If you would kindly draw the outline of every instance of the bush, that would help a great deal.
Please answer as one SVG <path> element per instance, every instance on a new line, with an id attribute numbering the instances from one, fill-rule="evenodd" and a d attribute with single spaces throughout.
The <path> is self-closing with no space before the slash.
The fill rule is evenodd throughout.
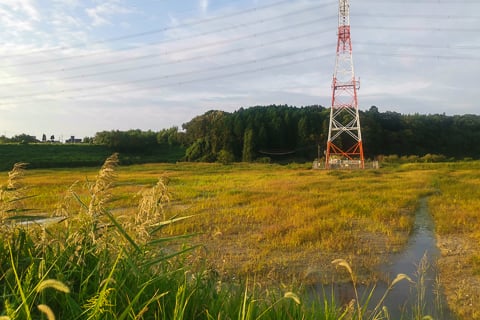
<path id="1" fill-rule="evenodd" d="M 221 163 L 225 165 L 231 164 L 231 163 L 235 161 L 235 159 L 234 155 L 230 152 L 224 149 L 223 149 L 218 153 L 217 158 L 217 162 Z"/>

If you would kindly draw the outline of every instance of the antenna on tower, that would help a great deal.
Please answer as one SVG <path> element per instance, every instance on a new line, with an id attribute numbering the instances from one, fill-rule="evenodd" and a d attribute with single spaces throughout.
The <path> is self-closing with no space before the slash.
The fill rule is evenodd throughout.
<path id="1" fill-rule="evenodd" d="M 349 17 L 350 9 L 350 5 L 349 0 L 339 0 L 338 38 L 337 43 L 335 71 L 333 76 L 332 89 L 332 101 L 330 115 L 329 130 L 326 151 L 326 160 L 325 169 L 342 168 L 364 168 L 364 159 L 357 96 L 357 92 L 359 89 L 359 82 L 355 79 L 352 55 L 352 48 L 350 30 L 350 21 Z"/>

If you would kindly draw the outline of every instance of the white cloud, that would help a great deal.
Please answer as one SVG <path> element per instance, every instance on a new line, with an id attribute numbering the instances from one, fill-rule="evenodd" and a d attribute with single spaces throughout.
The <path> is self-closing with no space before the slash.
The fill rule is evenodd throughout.
<path id="1" fill-rule="evenodd" d="M 201 12 L 205 14 L 208 10 L 209 4 L 209 0 L 200 0 L 199 7 L 200 5 Z"/>
<path id="2" fill-rule="evenodd" d="M 11 35 L 18 36 L 22 32 L 29 32 L 35 29 L 35 24 L 41 20 L 41 16 L 35 5 L 34 0 L 4 0 L 0 5 L 0 25 L 4 31 Z"/>
<path id="3" fill-rule="evenodd" d="M 83 0 L 54 0 L 54 4 L 55 3 L 58 5 L 66 7 L 71 8 L 79 7 L 81 5 L 81 1 Z"/>
<path id="4" fill-rule="evenodd" d="M 413 95 L 416 93 L 421 92 L 431 87 L 432 83 L 431 81 L 419 80 L 412 81 L 410 80 L 396 81 L 392 82 L 387 80 L 388 81 L 376 82 L 372 82 L 367 85 L 366 88 L 361 90 L 359 94 L 366 96 L 394 96 Z"/>
<path id="5" fill-rule="evenodd" d="M 14 12 L 21 13 L 27 20 L 40 21 L 40 16 L 39 12 L 36 7 L 34 0 L 3 0 L 0 6 L 8 9 Z"/>
<path id="6" fill-rule="evenodd" d="M 116 0 L 111 0 L 109 1 L 105 1 L 98 5 L 92 8 L 85 9 L 86 14 L 90 17 L 92 21 L 92 25 L 96 27 L 98 26 L 112 24 L 112 20 L 116 15 L 123 14 L 128 14 L 133 12 L 133 10 L 125 6 L 123 6 Z"/>

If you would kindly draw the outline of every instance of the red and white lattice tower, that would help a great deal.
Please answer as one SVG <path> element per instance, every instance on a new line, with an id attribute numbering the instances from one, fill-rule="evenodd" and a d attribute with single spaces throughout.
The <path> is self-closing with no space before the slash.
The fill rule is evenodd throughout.
<path id="1" fill-rule="evenodd" d="M 328 137 L 326 151 L 326 162 L 325 166 L 327 169 L 339 167 L 364 168 L 364 158 L 359 116 L 357 97 L 357 92 L 359 89 L 359 82 L 355 79 L 352 55 L 352 48 L 350 28 L 350 9 L 349 0 L 339 0 L 338 40 L 336 54 L 336 62 L 332 85 L 333 92 Z"/>

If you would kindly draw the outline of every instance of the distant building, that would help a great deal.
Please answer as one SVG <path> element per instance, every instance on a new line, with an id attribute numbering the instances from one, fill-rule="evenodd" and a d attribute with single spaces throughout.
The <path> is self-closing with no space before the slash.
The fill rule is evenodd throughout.
<path id="1" fill-rule="evenodd" d="M 76 139 L 75 136 L 71 136 L 70 138 L 65 141 L 65 143 L 82 143 L 82 139 Z"/>

